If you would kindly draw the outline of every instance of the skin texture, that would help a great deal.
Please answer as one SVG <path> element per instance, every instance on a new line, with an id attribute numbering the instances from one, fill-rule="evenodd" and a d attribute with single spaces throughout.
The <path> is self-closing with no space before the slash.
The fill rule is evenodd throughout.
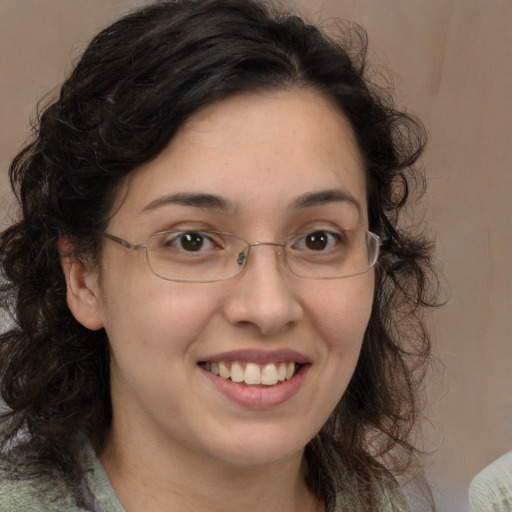
<path id="1" fill-rule="evenodd" d="M 98 268 L 88 268 L 87 263 L 65 259 L 63 265 L 68 285 L 68 303 L 77 320 L 90 329 L 106 328 L 111 345 L 111 368 L 113 423 L 110 440 L 102 461 L 123 506 L 129 512 L 139 510 L 254 510 L 322 510 L 323 506 L 305 489 L 302 457 L 304 446 L 321 428 L 345 390 L 356 365 L 364 332 L 370 315 L 374 285 L 373 271 L 349 279 L 315 280 L 295 277 L 284 265 L 278 248 L 267 246 L 255 247 L 242 274 L 228 281 L 212 283 L 178 283 L 157 278 L 148 267 L 144 252 L 135 253 L 106 240 Z M 118 194 L 108 231 L 133 243 L 143 243 L 153 232 L 180 227 L 226 230 L 252 241 L 277 241 L 310 228 L 329 227 L 335 222 L 347 228 L 368 228 L 364 170 L 350 126 L 338 109 L 320 94 L 310 90 L 294 90 L 237 95 L 213 104 L 193 115 L 156 159 L 131 174 Z M 309 363 L 293 395 L 276 407 L 243 406 L 226 397 L 198 363 L 235 349 L 266 356 L 271 351 L 292 350 L 306 358 Z M 206 193 L 221 196 L 231 204 L 229 209 L 168 204 L 145 208 L 157 199 L 175 193 Z M 336 189 L 353 199 L 323 202 L 304 208 L 294 207 L 294 201 L 305 193 Z"/>

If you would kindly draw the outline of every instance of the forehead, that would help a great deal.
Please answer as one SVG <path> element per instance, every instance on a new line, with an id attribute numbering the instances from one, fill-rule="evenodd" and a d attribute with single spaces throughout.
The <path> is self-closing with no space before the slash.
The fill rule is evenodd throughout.
<path id="1" fill-rule="evenodd" d="M 274 212 L 278 206 L 287 207 L 308 193 L 325 190 L 338 190 L 358 203 L 366 216 L 366 179 L 361 157 L 350 124 L 341 112 L 332 102 L 316 91 L 304 89 L 240 94 L 214 103 L 191 116 L 159 156 L 130 175 L 122 192 L 123 202 L 119 211 L 136 216 L 165 196 L 181 194 L 208 194 L 222 197 L 237 212 L 265 210 Z"/>

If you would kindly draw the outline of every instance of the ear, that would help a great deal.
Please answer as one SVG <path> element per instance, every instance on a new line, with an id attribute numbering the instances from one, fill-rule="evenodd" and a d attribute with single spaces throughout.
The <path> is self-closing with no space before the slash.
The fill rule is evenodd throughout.
<path id="1" fill-rule="evenodd" d="M 64 237 L 58 240 L 58 248 L 60 256 L 62 269 L 65 277 L 67 292 L 67 303 L 70 310 L 77 321 L 85 327 L 91 330 L 96 330 L 103 327 L 103 319 L 101 309 L 101 297 L 99 292 L 98 273 L 93 267 L 91 262 L 80 259 L 73 255 L 73 246 L 67 238 Z"/>

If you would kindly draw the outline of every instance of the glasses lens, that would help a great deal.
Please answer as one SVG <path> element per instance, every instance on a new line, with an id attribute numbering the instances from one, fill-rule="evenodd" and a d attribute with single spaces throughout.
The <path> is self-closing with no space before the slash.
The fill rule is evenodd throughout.
<path id="1" fill-rule="evenodd" d="M 291 238 L 286 246 L 285 253 L 290 268 L 297 276 L 322 279 L 350 277 L 367 272 L 377 261 L 379 246 L 379 238 L 371 232 L 362 230 L 350 230 L 332 231 L 323 230 L 302 234 Z"/>
<path id="2" fill-rule="evenodd" d="M 170 280 L 188 282 L 205 282 L 225 280 L 235 276 L 240 272 L 245 263 L 248 245 L 245 241 L 238 237 L 228 233 L 212 231 L 177 231 L 173 230 L 154 234 L 148 239 L 147 250 L 148 263 L 153 272 L 159 277 Z"/>
<path id="3" fill-rule="evenodd" d="M 147 246 L 148 263 L 153 273 L 164 279 L 185 282 L 210 282 L 226 280 L 238 275 L 246 264 L 249 252 L 250 244 L 236 235 L 215 231 L 183 231 L 173 230 L 154 234 L 148 239 Z M 320 230 L 295 236 L 290 239 L 284 248 L 285 258 L 291 271 L 299 277 L 322 279 L 330 279 L 354 276 L 368 271 L 377 262 L 380 239 L 371 232 L 362 230 L 344 230 L 334 231 Z M 282 245 L 279 243 L 270 243 L 270 245 Z M 267 245 L 266 243 L 252 245 Z"/>

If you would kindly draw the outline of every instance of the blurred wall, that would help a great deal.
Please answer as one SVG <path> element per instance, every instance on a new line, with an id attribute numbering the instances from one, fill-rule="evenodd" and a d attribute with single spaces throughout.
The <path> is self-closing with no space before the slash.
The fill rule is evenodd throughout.
<path id="1" fill-rule="evenodd" d="M 467 512 L 467 488 L 473 475 L 503 452 L 512 449 L 512 366 L 511 313 L 512 195 L 511 146 L 512 92 L 511 52 L 512 1 L 505 0 L 296 0 L 295 4 L 315 21 L 334 16 L 354 20 L 366 28 L 369 35 L 372 61 L 392 68 L 399 101 L 424 121 L 431 137 L 424 161 L 429 183 L 427 220 L 438 241 L 438 252 L 448 284 L 449 303 L 433 317 L 436 352 L 445 369 L 444 377 L 438 372 L 431 385 L 430 397 L 435 406 L 429 414 L 434 426 L 431 441 L 435 443 L 442 425 L 444 441 L 434 457 L 431 470 L 440 512 Z M 0 226 L 7 221 L 10 201 L 6 178 L 7 164 L 28 136 L 28 121 L 38 100 L 62 80 L 90 37 L 118 15 L 140 4 L 144 0 L 0 0 Z"/>

